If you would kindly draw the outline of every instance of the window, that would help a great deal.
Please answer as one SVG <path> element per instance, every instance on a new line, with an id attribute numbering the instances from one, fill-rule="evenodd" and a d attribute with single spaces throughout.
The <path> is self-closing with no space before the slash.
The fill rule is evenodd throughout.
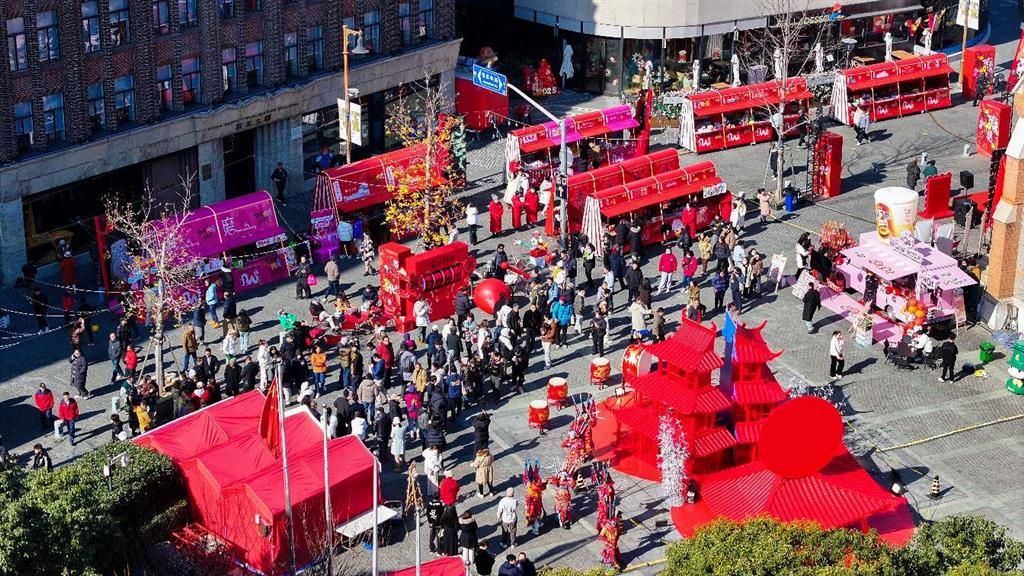
<path id="1" fill-rule="evenodd" d="M 196 0 L 178 0 L 179 19 L 180 27 L 185 28 L 192 27 L 198 25 L 198 12 L 196 4 Z"/>
<path id="2" fill-rule="evenodd" d="M 224 48 L 222 51 L 222 66 L 223 88 L 224 93 L 234 92 L 236 90 L 237 82 L 236 53 L 235 48 Z"/>
<path id="3" fill-rule="evenodd" d="M 25 101 L 16 103 L 14 108 L 15 116 L 15 131 L 19 151 L 27 151 L 31 149 L 33 142 L 33 133 L 32 106 L 30 101 Z"/>
<path id="4" fill-rule="evenodd" d="M 283 40 L 283 45 L 284 59 L 288 76 L 298 76 L 298 64 L 297 33 L 285 33 Z"/>
<path id="5" fill-rule="evenodd" d="M 247 79 L 247 86 L 251 87 L 263 85 L 263 71 L 262 42 L 252 42 L 245 45 L 245 59 Z"/>
<path id="6" fill-rule="evenodd" d="M 363 25 L 362 36 L 364 48 L 370 52 L 375 53 L 380 51 L 379 41 L 380 31 L 380 16 L 378 11 L 370 11 L 363 14 Z"/>
<path id="7" fill-rule="evenodd" d="M 110 41 L 112 46 L 118 46 L 130 42 L 130 28 L 128 4 L 128 0 L 110 0 L 109 7 Z"/>
<path id="8" fill-rule="evenodd" d="M 170 64 L 157 67 L 156 72 L 156 87 L 157 91 L 160 96 L 161 107 L 161 111 L 170 111 L 173 107 L 173 93 L 171 87 L 171 82 L 172 72 Z"/>
<path id="9" fill-rule="evenodd" d="M 11 71 L 18 71 L 27 69 L 27 49 L 23 18 L 18 18 L 7 20 L 6 25 L 9 64 Z"/>
<path id="10" fill-rule="evenodd" d="M 43 115 L 45 131 L 50 141 L 54 141 L 61 142 L 65 141 L 64 108 L 63 94 L 55 94 L 44 97 L 43 102 Z"/>
<path id="11" fill-rule="evenodd" d="M 323 30 L 322 26 L 316 26 L 310 28 L 307 32 L 307 69 L 310 71 L 318 70 L 323 68 Z"/>
<path id="12" fill-rule="evenodd" d="M 262 6 L 261 0 L 246 0 L 246 10 L 251 12 L 261 10 Z"/>
<path id="13" fill-rule="evenodd" d="M 402 37 L 402 42 L 403 46 L 411 45 L 413 40 L 412 35 L 412 21 L 411 8 L 408 2 L 399 3 L 398 9 L 400 25 Z"/>
<path id="14" fill-rule="evenodd" d="M 418 24 L 419 28 L 418 32 L 418 36 L 420 40 L 433 37 L 433 21 L 434 15 L 433 4 L 433 0 L 419 0 L 418 7 L 419 11 Z"/>
<path id="15" fill-rule="evenodd" d="M 343 19 L 343 26 L 351 30 L 355 30 L 356 29 L 354 17 L 347 17 Z M 358 37 L 354 35 L 349 35 L 347 45 L 350 53 L 357 45 Z"/>
<path id="16" fill-rule="evenodd" d="M 103 94 L 103 86 L 101 82 L 87 86 L 87 102 L 88 114 L 91 130 L 95 132 L 103 129 L 105 125 L 105 106 Z"/>
<path id="17" fill-rule="evenodd" d="M 128 75 L 115 78 L 115 106 L 118 123 L 123 123 L 135 122 L 134 90 L 133 85 L 133 77 Z"/>
<path id="18" fill-rule="evenodd" d="M 39 62 L 47 62 L 55 60 L 59 57 L 59 48 L 57 22 L 56 13 L 52 11 L 37 13 L 36 19 L 37 25 L 37 35 L 39 51 Z"/>
<path id="19" fill-rule="evenodd" d="M 201 103 L 200 78 L 200 61 L 198 57 L 193 58 L 187 58 L 182 60 L 182 77 L 183 99 L 185 106 Z"/>
<path id="20" fill-rule="evenodd" d="M 229 18 L 235 16 L 235 4 L 234 0 L 219 0 L 219 4 L 220 16 L 223 18 Z"/>
<path id="21" fill-rule="evenodd" d="M 83 2 L 81 7 L 84 49 L 85 53 L 90 53 L 100 50 L 101 46 L 100 35 L 100 23 L 97 2 L 91 1 L 89 2 Z"/>
<path id="22" fill-rule="evenodd" d="M 154 35 L 165 35 L 169 33 L 169 19 L 168 4 L 167 0 L 157 0 L 152 3 L 152 15 Z"/>

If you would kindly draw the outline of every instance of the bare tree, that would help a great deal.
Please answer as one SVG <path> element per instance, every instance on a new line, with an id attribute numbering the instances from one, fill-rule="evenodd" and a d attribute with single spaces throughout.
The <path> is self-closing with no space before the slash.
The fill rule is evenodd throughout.
<path id="1" fill-rule="evenodd" d="M 461 178 L 456 173 L 452 159 L 452 144 L 462 122 L 461 118 L 446 113 L 453 107 L 443 89 L 430 85 L 430 76 L 426 75 L 423 85 L 416 84 L 414 95 L 400 98 L 386 122 L 387 131 L 400 139 L 405 147 L 421 146 L 424 150 L 422 159 L 404 167 L 394 166 L 392 172 L 394 184 L 392 199 L 387 202 L 385 215 L 392 232 L 399 236 L 417 234 L 423 246 L 428 248 L 446 243 L 447 233 L 456 223 L 463 206 L 456 196 Z"/>
<path id="2" fill-rule="evenodd" d="M 784 147 L 786 94 L 792 89 L 792 78 L 803 75 L 813 70 L 815 63 L 815 47 L 820 45 L 823 52 L 827 54 L 833 51 L 825 45 L 831 23 L 827 10 L 811 9 L 811 0 L 756 0 L 751 8 L 769 18 L 767 26 L 746 33 L 737 52 L 742 67 L 748 71 L 754 66 L 765 66 L 778 82 L 778 91 L 776 101 L 765 106 L 775 125 L 778 150 L 778 158 L 775 197 L 777 202 L 782 201 L 786 161 Z"/>
<path id="3" fill-rule="evenodd" d="M 197 272 L 203 260 L 189 249 L 183 233 L 185 218 L 192 204 L 196 173 L 182 176 L 178 202 L 159 202 L 148 183 L 139 202 L 129 203 L 112 196 L 105 199 L 105 216 L 109 226 L 124 235 L 127 241 L 130 264 L 133 273 L 139 277 L 140 290 L 129 294 L 125 301 L 125 312 L 151 319 L 154 329 L 156 379 L 160 390 L 164 388 L 164 347 L 165 323 L 169 320 L 180 320 L 197 305 L 196 296 L 201 294 L 202 287 Z"/>

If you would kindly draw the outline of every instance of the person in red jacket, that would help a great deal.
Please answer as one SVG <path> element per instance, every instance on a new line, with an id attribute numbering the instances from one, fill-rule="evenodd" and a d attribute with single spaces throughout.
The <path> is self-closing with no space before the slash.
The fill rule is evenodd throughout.
<path id="1" fill-rule="evenodd" d="M 697 231 L 697 213 L 691 204 L 687 203 L 681 215 L 681 221 L 688 228 L 691 239 L 695 239 Z"/>
<path id="2" fill-rule="evenodd" d="M 137 348 L 133 346 L 129 346 L 124 356 L 124 361 L 127 378 L 131 379 L 137 376 L 136 372 L 138 364 L 138 357 Z"/>
<path id="3" fill-rule="evenodd" d="M 384 363 L 385 373 L 384 382 L 386 386 L 390 386 L 393 361 L 394 357 L 390 343 L 386 336 L 382 336 L 377 346 L 375 351 L 380 357 Z"/>
<path id="4" fill-rule="evenodd" d="M 49 430 L 52 425 L 53 419 L 53 409 L 55 402 L 52 391 L 48 389 L 45 383 L 40 383 L 39 387 L 35 392 L 33 398 L 39 412 L 41 427 L 44 430 Z"/>
<path id="5" fill-rule="evenodd" d="M 658 269 L 660 273 L 660 277 L 658 285 L 657 295 L 661 295 L 664 291 L 670 291 L 672 284 L 674 274 L 678 267 L 678 262 L 676 257 L 673 253 L 671 247 L 666 247 L 664 254 L 660 257 L 659 262 Z"/>
<path id="6" fill-rule="evenodd" d="M 439 492 L 442 503 L 447 506 L 451 506 L 455 505 L 458 496 L 459 488 L 458 482 L 454 479 L 452 470 L 447 470 L 444 477 L 439 486 Z"/>
<path id="7" fill-rule="evenodd" d="M 488 207 L 490 217 L 489 219 L 490 233 L 495 236 L 502 232 L 502 220 L 504 211 L 504 207 L 496 195 L 492 195 L 492 200 Z"/>
<path id="8" fill-rule="evenodd" d="M 512 223 L 512 229 L 515 230 L 519 229 L 522 225 L 522 217 L 525 204 L 520 194 L 515 194 L 512 198 L 511 203 L 512 211 L 511 215 Z"/>
<path id="9" fill-rule="evenodd" d="M 64 392 L 62 399 L 58 407 L 58 416 L 65 427 L 71 446 L 75 446 L 76 423 L 79 416 L 79 408 L 76 400 L 71 396 L 69 392 Z"/>
<path id="10" fill-rule="evenodd" d="M 683 278 L 683 289 L 688 289 L 693 281 L 693 278 L 696 273 L 698 265 L 698 260 L 691 251 L 687 251 L 683 258 L 682 264 Z"/>
<path id="11" fill-rule="evenodd" d="M 535 225 L 538 221 L 539 205 L 539 196 L 536 191 L 531 188 L 526 191 L 524 198 L 526 209 L 527 222 L 531 225 Z"/>

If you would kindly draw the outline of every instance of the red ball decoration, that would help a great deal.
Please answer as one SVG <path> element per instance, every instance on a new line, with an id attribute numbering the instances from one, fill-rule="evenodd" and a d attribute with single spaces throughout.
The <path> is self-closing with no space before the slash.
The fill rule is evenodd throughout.
<path id="1" fill-rule="evenodd" d="M 500 280 L 491 278 L 483 281 L 476 285 L 473 292 L 473 298 L 475 305 L 487 314 L 492 314 L 495 312 L 494 308 L 503 294 L 506 300 L 511 299 L 511 292 L 507 285 Z"/>
<path id="2" fill-rule="evenodd" d="M 780 476 L 787 478 L 802 478 L 813 474 L 828 464 L 836 455 L 843 438 L 844 425 L 840 413 L 828 401 L 812 396 L 804 396 L 786 402 L 775 408 L 764 422 L 759 437 L 759 453 L 765 467 Z"/>

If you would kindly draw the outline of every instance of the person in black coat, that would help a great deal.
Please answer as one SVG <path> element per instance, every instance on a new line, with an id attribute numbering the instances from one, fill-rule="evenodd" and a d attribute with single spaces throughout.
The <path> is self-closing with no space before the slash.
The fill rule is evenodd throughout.
<path id="1" fill-rule="evenodd" d="M 382 462 L 387 457 L 392 427 L 392 420 L 384 411 L 384 407 L 378 407 L 373 424 L 374 433 L 377 439 L 377 445 L 378 457 Z"/>
<path id="2" fill-rule="evenodd" d="M 615 226 L 615 242 L 620 253 L 622 252 L 629 239 L 629 223 L 626 217 L 622 217 Z"/>
<path id="3" fill-rule="evenodd" d="M 225 366 L 222 387 L 224 395 L 229 396 L 235 396 L 238 392 L 241 379 L 241 366 L 239 366 L 234 358 L 231 358 Z"/>
<path id="4" fill-rule="evenodd" d="M 465 511 L 459 518 L 458 524 L 460 533 L 458 543 L 462 556 L 464 562 L 468 565 L 473 564 L 475 554 L 479 545 L 478 532 L 478 526 L 469 511 Z"/>
<path id="5" fill-rule="evenodd" d="M 467 293 L 467 289 L 464 287 L 459 289 L 454 299 L 454 307 L 458 320 L 458 327 L 461 331 L 462 324 L 470 313 L 472 308 L 472 304 Z"/>
<path id="6" fill-rule="evenodd" d="M 524 339 L 524 348 L 527 354 L 531 354 L 536 342 L 536 338 L 539 336 L 543 320 L 543 316 L 540 312 L 535 304 L 531 303 L 523 314 L 521 321 Z"/>
<path id="7" fill-rule="evenodd" d="M 459 531 L 459 518 L 454 506 L 446 506 L 440 517 L 441 539 L 438 554 L 445 556 L 457 556 L 459 553 L 458 547 L 459 541 L 458 535 Z"/>
<path id="8" fill-rule="evenodd" d="M 955 343 L 955 335 L 950 335 L 949 339 L 940 346 L 939 351 L 941 359 L 942 374 L 938 381 L 942 382 L 952 382 L 954 378 L 955 368 L 958 353 L 958 349 Z"/>
<path id="9" fill-rule="evenodd" d="M 258 363 L 254 362 L 251 357 L 247 355 L 244 360 L 241 368 L 239 385 L 242 392 L 252 391 L 256 386 L 259 374 L 259 367 Z"/>
<path id="10" fill-rule="evenodd" d="M 338 436 L 343 436 L 350 433 L 350 421 L 352 416 L 351 411 L 350 390 L 346 388 L 342 391 L 342 395 L 335 399 L 333 404 L 338 420 Z"/>
<path id="11" fill-rule="evenodd" d="M 489 551 L 486 541 L 479 541 L 475 554 L 474 562 L 477 573 L 480 576 L 490 576 L 492 572 L 495 561 L 494 557 Z"/>
<path id="12" fill-rule="evenodd" d="M 486 448 L 489 446 L 489 428 L 491 419 L 489 414 L 486 410 L 482 410 L 476 417 L 473 422 L 474 436 L 474 453 Z"/>
<path id="13" fill-rule="evenodd" d="M 815 286 L 814 282 L 809 282 L 808 286 L 808 290 L 802 298 L 803 305 L 802 312 L 802 318 L 805 323 L 807 329 L 807 333 L 814 333 L 813 317 L 817 310 L 821 308 L 821 303 L 820 294 Z"/>
<path id="14" fill-rule="evenodd" d="M 629 231 L 629 240 L 631 252 L 634 255 L 639 258 L 643 258 L 642 231 L 642 225 L 639 219 L 637 219 L 630 224 Z"/>
<path id="15" fill-rule="evenodd" d="M 625 260 L 620 250 L 616 249 L 614 250 L 609 250 L 610 254 L 610 269 L 614 278 L 619 281 L 620 289 L 624 289 L 626 286 L 624 277 L 625 271 Z"/>
<path id="16" fill-rule="evenodd" d="M 427 502 L 425 506 L 426 511 L 427 523 L 429 527 L 429 534 L 428 539 L 430 553 L 438 553 L 439 536 L 441 529 L 441 518 L 445 508 L 443 504 L 440 500 L 438 494 L 434 494 Z"/>
<path id="17" fill-rule="evenodd" d="M 644 277 L 643 272 L 640 268 L 638 262 L 633 262 L 625 272 L 625 280 L 628 290 L 628 301 L 633 302 L 639 294 L 641 283 Z"/>

